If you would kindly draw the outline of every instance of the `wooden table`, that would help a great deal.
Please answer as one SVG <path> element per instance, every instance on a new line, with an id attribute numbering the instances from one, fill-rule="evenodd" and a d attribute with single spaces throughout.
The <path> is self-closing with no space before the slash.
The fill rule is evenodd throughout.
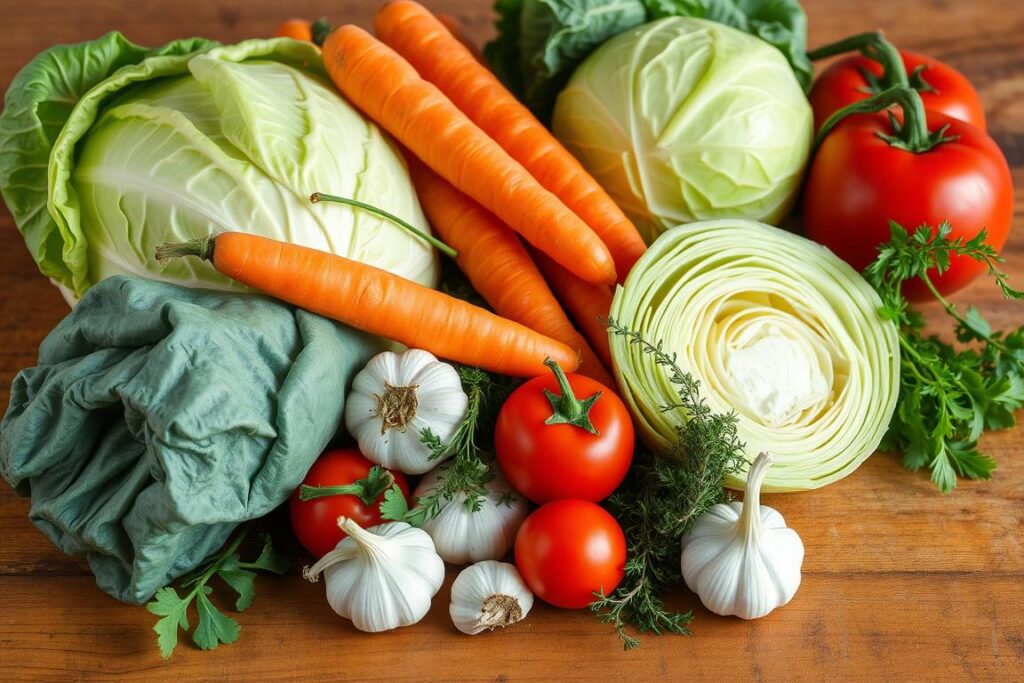
<path id="1" fill-rule="evenodd" d="M 711 615 L 684 589 L 674 600 L 695 608 L 694 637 L 646 637 L 639 651 L 623 652 L 613 632 L 588 614 L 537 606 L 526 621 L 507 631 L 470 638 L 455 631 L 447 616 L 448 585 L 437 595 L 432 613 L 417 626 L 381 635 L 362 635 L 328 609 L 321 585 L 307 584 L 297 574 L 281 579 L 259 578 L 256 603 L 240 617 L 244 633 L 237 644 L 204 653 L 184 643 L 170 661 L 161 661 L 150 628 L 155 618 L 141 608 L 120 604 L 97 589 L 83 561 L 62 556 L 27 520 L 28 503 L 0 487 L 0 680 L 233 680 L 294 679 L 411 681 L 465 679 L 511 681 L 626 680 L 1024 680 L 1024 435 L 1019 431 L 988 436 L 983 445 L 1000 463 L 991 482 L 964 483 L 950 496 L 939 495 L 925 476 L 903 470 L 896 457 L 878 454 L 848 479 L 813 493 L 766 497 L 801 535 L 807 548 L 801 589 L 790 605 L 755 623 Z M 1005 252 L 1017 286 L 1024 283 L 1024 14 L 1018 0 L 933 1 L 885 0 L 807 0 L 812 46 L 857 31 L 883 27 L 897 44 L 931 54 L 958 66 L 978 86 L 988 111 L 990 129 L 1013 165 L 1017 191 L 1016 230 Z M 81 41 L 116 27 L 143 45 L 198 34 L 228 42 L 269 34 L 282 15 L 317 16 L 369 25 L 377 0 L 274 2 L 270 0 L 92 0 L 80 4 L 66 0 L 4 0 L 0 23 L 0 88 L 36 53 L 56 43 Z M 0 398 L 6 407 L 11 377 L 34 362 L 38 343 L 68 309 L 32 263 L 6 210 L 0 211 Z M 1024 323 L 1024 308 L 1001 303 L 993 287 L 977 284 L 959 298 L 974 303 L 999 326 Z M 490 12 L 486 0 L 434 0 L 430 5 L 459 15 L 479 40 L 492 34 Z"/>

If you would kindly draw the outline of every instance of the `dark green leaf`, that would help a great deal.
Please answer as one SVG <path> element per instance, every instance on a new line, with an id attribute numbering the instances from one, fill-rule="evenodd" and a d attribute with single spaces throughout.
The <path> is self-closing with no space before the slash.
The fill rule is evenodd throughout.
<path id="1" fill-rule="evenodd" d="M 210 602 L 208 595 L 212 590 L 205 586 L 196 594 L 196 601 L 198 616 L 197 625 L 192 635 L 192 640 L 200 649 L 207 650 L 217 647 L 220 643 L 229 644 L 236 641 L 240 633 L 240 626 L 237 621 L 223 614 Z"/>
<path id="2" fill-rule="evenodd" d="M 242 569 L 221 569 L 217 574 L 223 580 L 238 594 L 235 605 L 237 611 L 243 611 L 251 605 L 255 594 L 255 588 L 254 581 L 256 576 L 253 572 Z"/>
<path id="3" fill-rule="evenodd" d="M 277 551 L 273 545 L 271 537 L 267 534 L 262 534 L 261 537 L 263 544 L 260 555 L 252 562 L 240 565 L 246 568 L 268 571 L 277 574 L 284 574 L 290 567 L 292 563 L 290 558 L 286 555 Z"/>

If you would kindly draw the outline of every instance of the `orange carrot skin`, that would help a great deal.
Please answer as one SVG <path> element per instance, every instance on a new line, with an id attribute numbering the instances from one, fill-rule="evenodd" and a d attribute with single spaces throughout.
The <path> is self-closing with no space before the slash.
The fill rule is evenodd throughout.
<path id="1" fill-rule="evenodd" d="M 310 22 L 302 19 L 293 18 L 285 21 L 280 24 L 275 31 L 274 37 L 287 37 L 308 42 L 312 42 L 312 34 Z"/>
<path id="2" fill-rule="evenodd" d="M 575 158 L 505 87 L 462 43 L 455 34 L 427 9 L 412 0 L 392 0 L 376 14 L 375 27 L 377 36 L 412 64 L 421 76 L 438 87 L 454 104 L 519 162 L 546 188 L 557 196 L 599 235 L 613 255 L 618 276 L 622 281 L 647 247 L 636 228 L 612 199 Z"/>
<path id="3" fill-rule="evenodd" d="M 456 261 L 475 289 L 498 314 L 579 350 L 581 361 L 577 371 L 611 388 L 617 385 L 587 342 L 573 326 L 518 237 L 492 214 L 407 153 L 409 170 L 423 209 L 439 237 L 459 252 Z"/>
<path id="4" fill-rule="evenodd" d="M 578 367 L 578 353 L 570 347 L 469 303 L 423 286 L 378 268 L 326 252 L 246 233 L 226 232 L 214 237 L 213 264 L 218 271 L 246 285 L 282 300 L 369 333 L 390 338 L 410 347 L 428 350 L 440 357 L 510 376 L 531 377 L 548 371 L 543 362 L 549 356 L 568 369 Z"/>
<path id="5" fill-rule="evenodd" d="M 585 281 L 610 284 L 615 281 L 615 267 L 610 252 L 598 236 L 553 194 L 541 186 L 523 166 L 510 157 L 497 143 L 475 125 L 444 95 L 433 85 L 422 79 L 413 67 L 394 51 L 356 26 L 346 25 L 332 32 L 323 45 L 324 63 L 336 86 L 350 101 L 407 147 L 429 167 L 493 213 L 532 244 Z"/>
<path id="6" fill-rule="evenodd" d="M 553 291 L 574 319 L 576 324 L 606 367 L 610 369 L 614 368 L 608 337 L 608 332 L 605 322 L 610 312 L 613 295 L 612 288 L 584 282 L 541 254 L 534 252 L 535 261 Z"/>
<path id="7" fill-rule="evenodd" d="M 485 64 L 484 58 L 479 48 L 473 41 L 467 32 L 464 24 L 456 16 L 446 13 L 437 13 L 436 18 L 452 35 L 456 39 L 467 49 L 480 64 Z"/>

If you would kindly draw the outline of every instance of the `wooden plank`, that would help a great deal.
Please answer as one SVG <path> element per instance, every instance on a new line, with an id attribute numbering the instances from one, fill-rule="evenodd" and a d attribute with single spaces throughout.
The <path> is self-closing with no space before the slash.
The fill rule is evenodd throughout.
<path id="1" fill-rule="evenodd" d="M 1024 680 L 1024 462 L 1021 430 L 987 436 L 983 445 L 1001 464 L 993 481 L 963 483 L 951 497 L 936 493 L 925 475 L 905 472 L 895 457 L 879 454 L 848 479 L 814 493 L 766 496 L 802 536 L 807 548 L 803 586 L 792 604 L 762 620 L 749 622 L 711 616 L 681 587 L 673 599 L 681 607 L 695 606 L 694 638 L 645 638 L 641 650 L 624 654 L 612 632 L 586 612 L 569 612 L 538 605 L 525 623 L 505 632 L 469 638 L 455 632 L 447 618 L 447 584 L 423 623 L 388 634 L 363 635 L 328 610 L 321 585 L 309 585 L 298 576 L 259 579 L 256 603 L 239 618 L 245 628 L 240 643 L 206 653 L 183 644 L 171 662 L 160 661 L 150 628 L 155 618 L 142 609 L 118 603 L 97 590 L 83 560 L 63 556 L 27 521 L 28 502 L 0 488 L 0 681 L 216 678 L 230 681 L 315 679 L 420 681 L 433 679 L 565 681 L 607 679 L 696 680 Z M 861 30 L 883 27 L 900 46 L 936 55 L 963 70 L 977 84 L 988 110 L 990 130 L 1015 168 L 1017 231 L 1006 248 L 1007 271 L 1024 284 L 1024 26 L 1019 0 L 945 2 L 808 0 L 812 46 Z M 228 42 L 269 34 L 282 16 L 321 16 L 369 25 L 377 0 L 302 0 L 285 5 L 267 0 L 139 0 L 127 11 L 120 0 L 94 0 L 72 9 L 65 0 L 38 0 L 5 7 L 0 33 L 0 89 L 35 54 L 53 44 L 93 38 L 114 27 L 146 45 L 197 33 Z M 34 362 L 38 343 L 68 310 L 54 289 L 39 275 L 5 211 L 0 210 L 0 405 L 6 405 L 13 374 Z M 1024 323 L 1020 308 L 1006 305 L 988 283 L 977 283 L 956 298 L 976 305 L 1000 328 Z M 457 14 L 479 40 L 492 34 L 489 0 L 434 0 L 429 6 Z M 287 546 L 286 526 L 279 515 L 273 524 Z"/>

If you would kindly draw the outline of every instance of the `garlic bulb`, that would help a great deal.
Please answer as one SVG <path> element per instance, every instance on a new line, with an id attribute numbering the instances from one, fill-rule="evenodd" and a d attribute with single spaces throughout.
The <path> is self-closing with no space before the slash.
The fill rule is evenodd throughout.
<path id="1" fill-rule="evenodd" d="M 454 624 L 463 633 L 474 635 L 486 629 L 492 630 L 497 627 L 505 627 L 525 618 L 533 604 L 533 595 L 522 579 L 516 567 L 511 564 L 488 560 L 467 567 L 458 576 L 451 587 L 451 602 L 449 611 Z"/>
<path id="2" fill-rule="evenodd" d="M 694 591 L 709 610 L 720 615 L 735 615 L 745 619 L 759 618 L 790 601 L 799 587 L 804 549 L 801 539 L 795 531 L 786 527 L 783 516 L 773 509 L 759 504 L 760 490 L 768 469 L 775 458 L 769 453 L 761 452 L 749 468 L 744 503 L 716 504 L 698 518 L 689 533 L 683 536 L 682 573 L 687 585 Z"/>
<path id="3" fill-rule="evenodd" d="M 357 629 L 369 632 L 379 632 L 413 624 L 422 619 L 429 610 L 432 597 L 439 591 L 444 579 L 444 563 L 434 550 L 433 542 L 425 532 L 403 522 L 387 523 L 364 529 L 350 519 L 341 516 L 337 523 L 348 536 L 315 564 L 303 570 L 303 576 L 314 583 L 322 572 L 325 576 L 328 602 L 336 613 L 351 620 Z"/>
<path id="4" fill-rule="evenodd" d="M 475 511 L 466 505 L 467 495 L 459 493 L 449 500 L 441 500 L 439 514 L 425 520 L 421 526 L 433 539 L 438 554 L 447 562 L 458 564 L 498 559 L 505 555 L 513 543 L 518 530 L 528 513 L 528 504 L 523 496 L 511 488 L 500 472 L 494 479 L 486 484 L 488 494 L 483 498 L 479 509 Z M 414 499 L 421 499 L 433 493 L 449 469 L 443 465 L 428 473 L 414 491 Z"/>
<path id="5" fill-rule="evenodd" d="M 410 474 L 422 474 L 436 465 L 439 460 L 429 458 L 431 449 L 421 441 L 421 434 L 425 427 L 443 442 L 448 441 L 466 414 L 468 402 L 458 372 L 451 366 L 438 360 L 428 351 L 412 349 L 401 353 L 383 352 L 371 359 L 355 377 L 352 389 L 346 400 L 345 421 L 347 429 L 358 442 L 360 451 L 370 460 L 387 468 Z"/>

